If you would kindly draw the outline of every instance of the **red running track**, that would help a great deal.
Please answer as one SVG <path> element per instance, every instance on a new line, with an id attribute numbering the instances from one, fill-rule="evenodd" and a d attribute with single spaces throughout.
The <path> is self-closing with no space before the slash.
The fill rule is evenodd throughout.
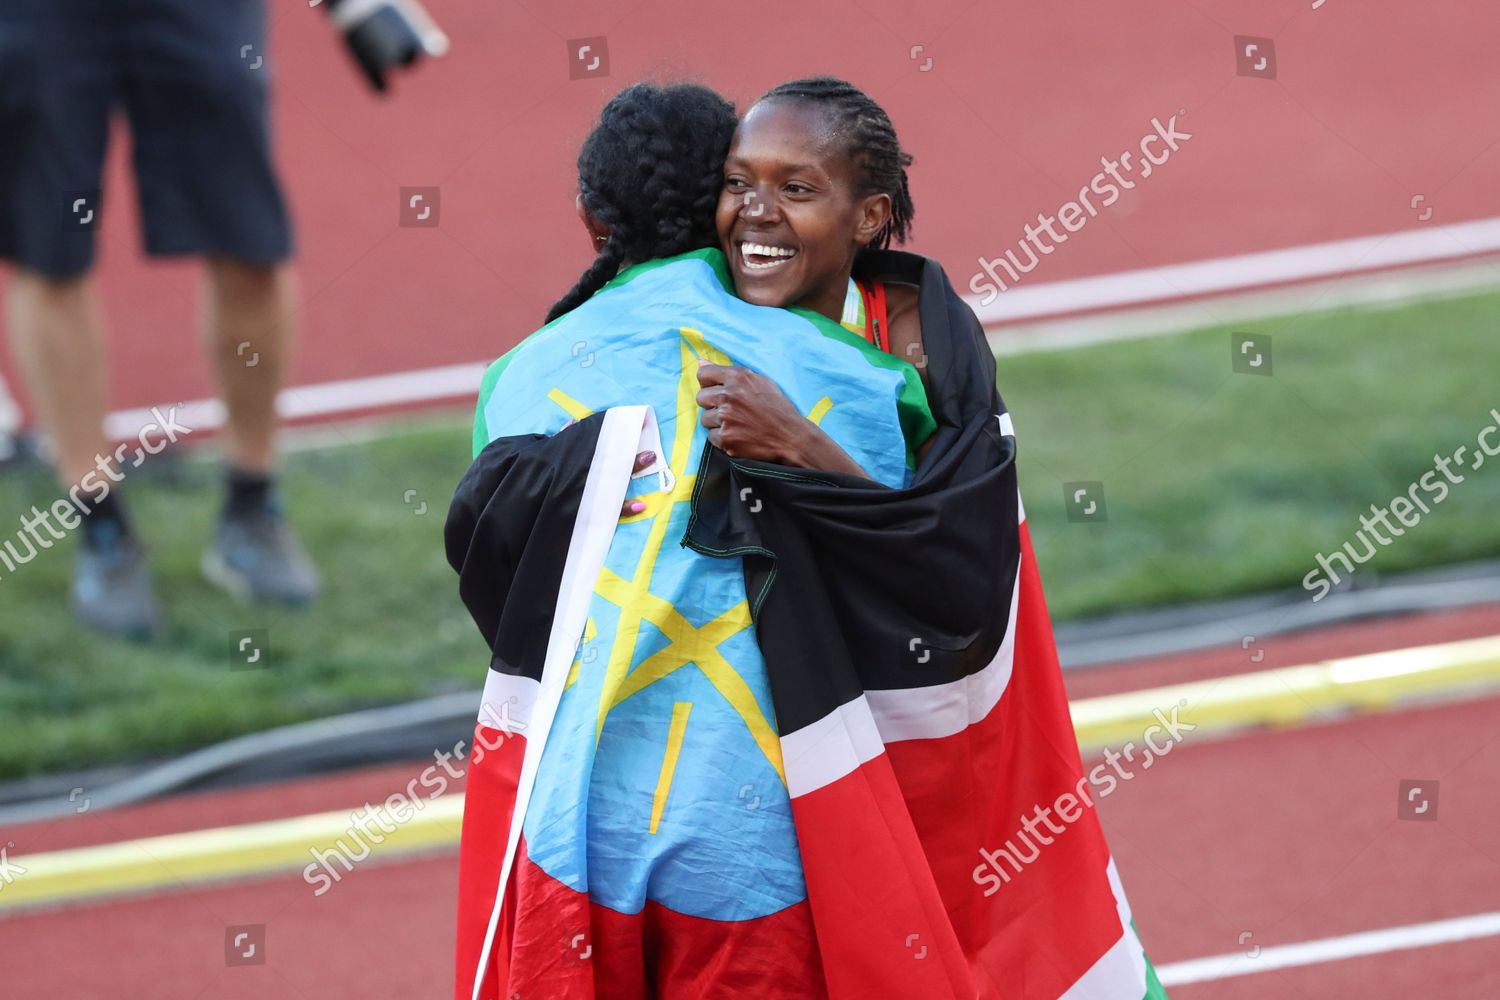
<path id="1" fill-rule="evenodd" d="M 1500 910 L 1500 797 L 1495 796 L 1495 775 L 1500 772 L 1500 698 L 1379 716 L 1192 745 L 1192 736 L 1101 803 L 1101 813 L 1144 943 L 1159 964 Z M 1500 996 L 1496 938 L 1339 961 L 1171 989 L 1173 1000 L 1238 1000 L 1242 998 L 1404 998 L 1423 996 L 1470 1000 Z M 1403 778 L 1439 781 L 1437 822 L 1397 820 L 1398 784 Z"/>
<path id="2" fill-rule="evenodd" d="M 1160 964 L 1239 950 L 1241 940 L 1263 947 L 1493 910 L 1500 901 L 1500 807 L 1492 777 L 1500 767 L 1500 700 L 1493 700 L 1194 745 L 1189 740 L 1101 803 L 1101 811 L 1143 938 Z M 0 921 L 8 995 L 20 997 L 281 998 L 405 998 L 444 995 L 451 969 L 455 858 L 448 856 L 359 868 L 320 900 L 296 874 L 31 914 Z M 1486 1000 L 1500 994 L 1494 939 L 1342 961 L 1172 989 L 1174 998 L 1357 997 L 1379 1000 L 1424 996 Z M 1442 785 L 1438 823 L 1396 821 L 1396 782 L 1401 777 L 1439 778 Z M 225 927 L 266 924 L 265 966 L 225 966 Z"/>
<path id="3" fill-rule="evenodd" d="M 1144 940 L 1158 964 L 1500 909 L 1500 805 L 1493 778 L 1500 770 L 1500 697 L 1219 740 L 1187 736 L 1182 743 L 1100 801 L 1100 811 Z M 164 1000 L 315 997 L 321 1000 L 440 997 L 450 988 L 456 857 L 443 855 L 360 867 L 319 899 L 296 873 L 25 913 L 0 920 L 7 996 L 61 998 L 112 996 Z M 16 854 L 358 805 L 384 798 L 425 766 L 416 764 L 232 792 L 187 796 L 148 806 L 5 831 Z M 1356 997 L 1378 1000 L 1427 995 L 1462 1000 L 1500 996 L 1494 938 L 1173 988 L 1173 998 Z M 1322 657 L 1474 636 L 1493 607 L 1348 626 L 1284 641 L 1314 645 Z M 1397 782 L 1404 777 L 1441 781 L 1438 822 L 1407 822 L 1396 819 Z M 264 923 L 266 965 L 228 967 L 225 958 L 225 928 Z M 1142 664 L 1116 670 L 1169 671 L 1171 681 L 1222 672 L 1210 655 L 1193 671 L 1180 664 Z"/>
<path id="4" fill-rule="evenodd" d="M 744 104 L 776 82 L 820 71 L 844 75 L 885 103 L 917 160 L 911 177 L 918 208 L 916 249 L 939 257 L 964 289 L 980 255 L 993 258 L 1017 244 L 1023 225 L 1077 195 L 1108 157 L 1136 147 L 1156 115 L 1193 135 L 1171 159 L 1046 258 L 1025 282 L 1037 283 L 1421 227 L 1410 200 L 1420 193 L 1433 225 L 1500 216 L 1499 75 L 1493 69 L 1492 8 L 1471 2 L 1441 12 L 1395 0 L 1235 3 L 1224 0 L 1149 0 L 1111 5 L 998 5 L 971 0 L 770 2 L 736 10 L 685 0 L 531 2 L 428 0 L 454 42 L 450 56 L 397 80 L 390 100 L 367 94 L 319 10 L 299 0 L 268 0 L 273 20 L 267 72 L 275 73 L 278 154 L 300 231 L 303 331 L 292 383 L 307 384 L 493 358 L 533 328 L 587 262 L 587 244 L 572 214 L 573 160 L 590 121 L 608 94 L 641 77 L 699 77 Z M 102 277 L 113 357 L 112 410 L 209 396 L 209 376 L 194 356 L 196 268 L 188 262 L 148 265 L 140 259 L 122 135 L 112 150 L 109 207 L 101 221 Z M 1269 36 L 1277 46 L 1275 80 L 1236 76 L 1235 35 Z M 398 227 L 400 186 L 441 187 L 439 228 Z M 609 76 L 570 80 L 568 39 L 606 37 Z M 6 354 L 0 372 L 16 388 L 15 368 Z"/>

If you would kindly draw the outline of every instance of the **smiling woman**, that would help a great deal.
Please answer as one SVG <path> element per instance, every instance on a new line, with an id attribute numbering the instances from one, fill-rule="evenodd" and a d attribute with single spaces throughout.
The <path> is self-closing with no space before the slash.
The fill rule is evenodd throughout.
<path id="1" fill-rule="evenodd" d="M 704 390 L 699 400 L 736 416 L 703 418 L 713 426 L 751 423 L 745 449 L 708 455 L 699 479 L 720 485 L 700 507 L 689 543 L 711 547 L 731 539 L 745 559 L 747 590 L 770 589 L 755 619 L 771 682 L 820 960 L 831 997 L 898 996 L 1122 1000 L 1165 997 L 1137 936 L 1091 800 L 1064 837 L 1039 837 L 1049 851 L 1023 872 L 1004 871 L 1005 892 L 982 892 L 982 866 L 1017 821 L 1028 829 L 1083 780 L 1047 614 L 1016 488 L 1012 424 L 995 388 L 995 367 L 982 328 L 935 261 L 886 248 L 908 235 L 913 209 L 905 168 L 910 162 L 881 106 L 847 82 L 821 76 L 773 88 L 742 120 L 729 153 L 717 218 L 720 239 L 741 297 L 839 321 L 883 352 L 911 360 L 921 376 L 938 430 L 923 444 L 913 484 L 903 490 L 860 490 L 845 477 L 798 475 L 753 442 L 775 440 L 775 423 L 744 419 L 745 392 Z M 745 517 L 733 498 L 757 497 L 754 517 Z"/>
<path id="2" fill-rule="evenodd" d="M 768 92 L 743 118 L 726 160 L 724 189 L 717 212 L 719 235 L 742 298 L 761 305 L 798 305 L 839 320 L 857 250 L 905 242 L 914 211 L 905 170 L 912 158 L 902 150 L 888 115 L 873 100 L 846 82 L 824 77 L 786 83 Z"/>
<path id="3" fill-rule="evenodd" d="M 916 285 L 890 275 L 883 281 L 858 281 L 853 276 L 863 253 L 906 241 L 914 213 L 906 170 L 913 158 L 902 148 L 888 114 L 874 100 L 849 83 L 826 76 L 783 83 L 763 96 L 742 119 L 725 162 L 724 184 L 716 215 L 718 234 L 740 297 L 761 305 L 804 308 L 846 325 L 879 349 L 912 362 L 925 387 L 927 383 Z M 774 439 L 775 427 L 741 408 L 741 424 L 749 441 Z M 825 449 L 810 466 L 851 471 L 847 461 Z M 737 402 L 732 393 L 699 397 L 704 406 Z M 779 461 L 773 453 L 751 447 L 740 456 Z"/>

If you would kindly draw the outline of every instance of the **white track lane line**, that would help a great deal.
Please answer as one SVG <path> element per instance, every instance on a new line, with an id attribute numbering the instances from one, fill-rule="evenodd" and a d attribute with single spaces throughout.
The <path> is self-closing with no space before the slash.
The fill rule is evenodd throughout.
<path id="1" fill-rule="evenodd" d="M 1087 310 L 1110 309 L 1249 289 L 1285 281 L 1313 279 L 1500 252 L 1500 217 L 1478 221 L 1090 277 L 1025 285 L 1006 291 L 985 307 L 973 294 L 964 296 L 987 327 Z M 292 387 L 282 392 L 276 408 L 285 420 L 333 416 L 392 405 L 441 402 L 475 397 L 487 362 L 478 362 Z M 195 431 L 216 429 L 224 423 L 224 408 L 217 399 L 178 402 L 178 421 Z M 106 419 L 106 435 L 113 441 L 129 440 L 154 419 L 148 407 L 111 412 Z M 955 268 L 953 278 L 961 288 L 968 279 Z"/>
<path id="2" fill-rule="evenodd" d="M 1419 228 L 1399 232 L 1066 280 L 1019 284 L 1005 291 L 963 296 L 986 327 L 1044 316 L 1216 294 L 1291 281 L 1302 281 L 1500 252 L 1500 217 L 1444 226 Z M 974 290 L 952 261 L 949 275 L 956 285 Z M 964 268 L 979 275 L 978 264 L 963 263 Z"/>
<path id="3" fill-rule="evenodd" d="M 1500 911 L 1359 933 L 1292 944 L 1260 948 L 1254 958 L 1246 952 L 1236 952 L 1164 965 L 1155 970 L 1165 987 L 1232 978 L 1286 968 L 1317 964 L 1351 958 L 1413 949 L 1500 935 Z"/>
<path id="4" fill-rule="evenodd" d="M 296 420 L 337 415 L 394 405 L 477 398 L 481 378 L 490 362 L 471 363 L 308 385 L 290 387 L 282 391 L 277 402 L 277 411 L 284 420 Z M 179 402 L 175 420 L 193 431 L 217 429 L 224 424 L 225 409 L 217 399 Z M 110 413 L 105 420 L 106 435 L 112 441 L 130 440 L 155 419 L 148 407 Z M 159 404 L 163 411 L 172 404 Z"/>

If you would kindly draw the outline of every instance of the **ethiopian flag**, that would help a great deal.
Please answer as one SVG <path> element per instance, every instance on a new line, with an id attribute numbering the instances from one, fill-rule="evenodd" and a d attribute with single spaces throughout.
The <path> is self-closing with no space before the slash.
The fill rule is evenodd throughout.
<path id="1" fill-rule="evenodd" d="M 819 315 L 751 306 L 733 297 L 721 255 L 711 250 L 631 267 L 581 307 L 535 333 L 488 370 L 475 426 L 475 462 L 457 489 L 446 529 L 447 553 L 492 656 L 471 755 L 462 847 L 456 998 L 934 997 L 1138 998 L 1163 995 L 1141 947 L 1090 800 L 1032 856 L 992 871 L 1031 810 L 1085 785 L 1014 476 L 1015 439 L 978 326 L 934 263 L 899 252 L 863 255 L 870 277 L 919 285 L 930 402 L 914 369 Z M 762 372 L 869 473 L 867 478 L 733 459 L 708 444 L 695 399 L 699 358 Z M 648 449 L 660 458 L 637 474 L 634 455 Z M 645 502 L 643 513 L 620 517 L 626 497 Z"/>

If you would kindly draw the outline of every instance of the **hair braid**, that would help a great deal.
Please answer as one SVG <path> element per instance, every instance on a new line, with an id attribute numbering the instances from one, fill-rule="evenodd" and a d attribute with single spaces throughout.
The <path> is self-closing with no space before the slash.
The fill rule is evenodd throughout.
<path id="1" fill-rule="evenodd" d="M 844 138 L 846 148 L 857 169 L 862 194 L 887 194 L 891 199 L 891 215 L 886 224 L 869 245 L 874 248 L 886 248 L 893 242 L 903 244 L 910 234 L 915 213 L 906 169 L 912 162 L 912 156 L 902 149 L 890 118 L 882 107 L 862 91 L 845 81 L 830 76 L 821 76 L 790 81 L 768 91 L 760 100 L 795 99 L 816 103 Z"/>
<path id="2" fill-rule="evenodd" d="M 570 290 L 550 308 L 545 320 L 549 323 L 580 305 L 606 284 L 619 270 L 624 258 L 620 240 L 610 239 L 604 243 L 593 261 Z"/>
<path id="3" fill-rule="evenodd" d="M 624 89 L 604 107 L 598 123 L 583 144 L 578 158 L 579 188 L 585 208 L 611 230 L 598 255 L 573 288 L 548 311 L 549 322 L 583 303 L 618 273 L 622 264 L 667 257 L 718 244 L 714 215 L 722 182 L 723 164 L 737 122 L 733 106 L 713 91 L 697 84 L 659 85 L 643 83 Z"/>

